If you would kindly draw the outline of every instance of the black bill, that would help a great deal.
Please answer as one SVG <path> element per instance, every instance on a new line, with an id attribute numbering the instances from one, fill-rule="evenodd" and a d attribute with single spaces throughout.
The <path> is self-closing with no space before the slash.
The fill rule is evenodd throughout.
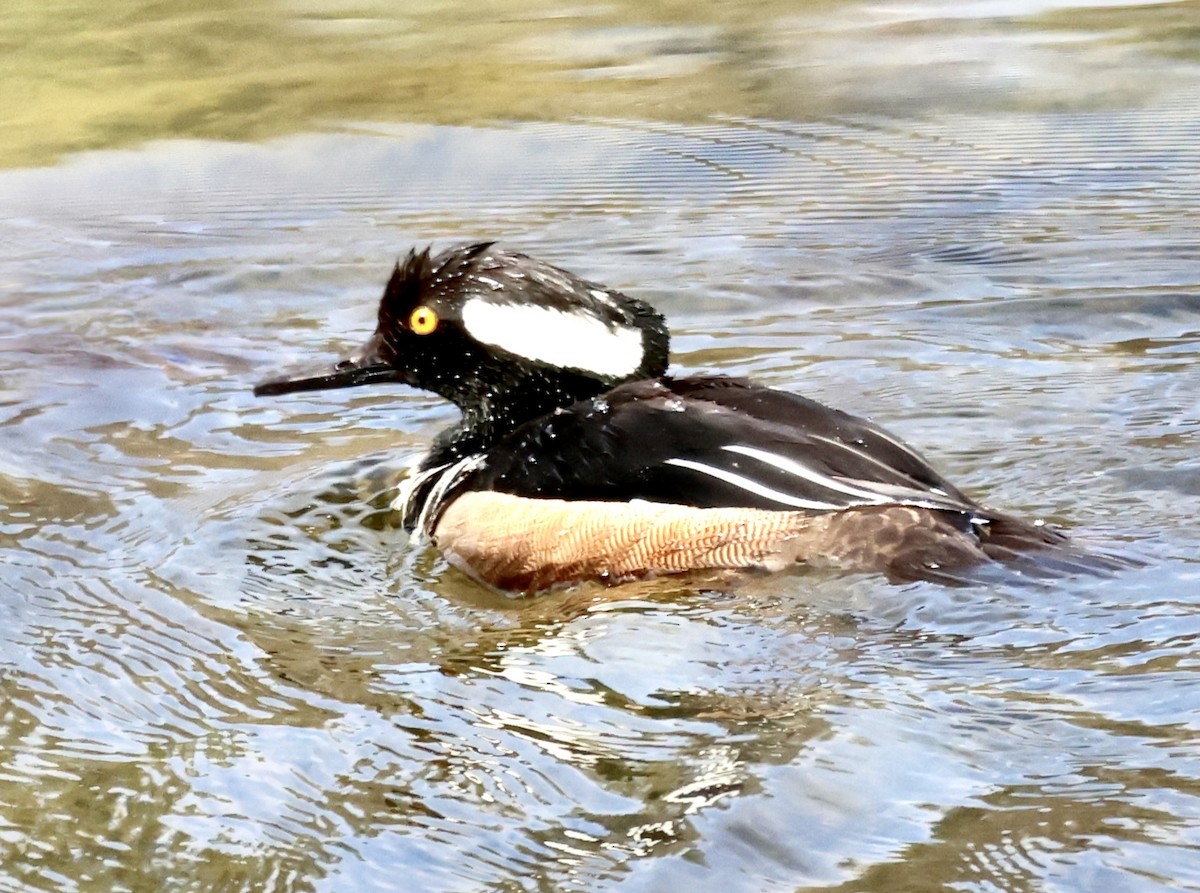
<path id="1" fill-rule="evenodd" d="M 376 345 L 374 338 L 361 354 L 344 359 L 329 367 L 268 380 L 255 386 L 253 393 L 257 396 L 271 396 L 296 392 L 352 387 L 366 384 L 404 381 L 404 374 L 379 357 L 375 349 Z"/>

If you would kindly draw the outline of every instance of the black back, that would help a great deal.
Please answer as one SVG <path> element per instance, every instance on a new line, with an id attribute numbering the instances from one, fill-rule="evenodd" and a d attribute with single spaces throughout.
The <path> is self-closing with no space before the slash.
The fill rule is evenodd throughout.
<path id="1" fill-rule="evenodd" d="M 873 424 L 799 396 L 724 376 L 632 382 L 524 424 L 488 452 L 485 462 L 463 484 L 473 489 L 488 489 L 531 497 L 620 501 L 635 499 L 697 506 L 830 511 L 856 506 L 904 503 L 969 512 L 975 505 L 932 469 L 920 455 Z"/>

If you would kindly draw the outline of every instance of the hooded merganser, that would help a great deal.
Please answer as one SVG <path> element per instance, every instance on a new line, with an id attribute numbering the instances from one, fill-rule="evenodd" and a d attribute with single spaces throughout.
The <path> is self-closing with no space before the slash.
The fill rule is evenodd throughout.
<path id="1" fill-rule="evenodd" d="M 1031 551 L 1058 553 L 1060 565 L 1072 567 L 1078 557 L 1061 533 L 979 505 L 950 484 L 910 447 L 872 423 L 799 396 L 725 376 L 667 377 L 669 335 L 663 317 L 648 304 L 519 253 L 480 243 L 431 254 L 414 250 L 394 269 L 381 301 L 376 332 L 361 351 L 318 374 L 267 381 L 254 389 L 258 396 L 395 381 L 437 393 L 459 406 L 462 421 L 438 436 L 395 502 L 407 530 L 429 538 L 453 563 L 496 587 L 526 591 L 589 578 L 614 581 L 652 574 L 810 564 L 884 573 L 893 580 L 962 580 L 962 570 L 994 560 L 1010 562 Z"/>

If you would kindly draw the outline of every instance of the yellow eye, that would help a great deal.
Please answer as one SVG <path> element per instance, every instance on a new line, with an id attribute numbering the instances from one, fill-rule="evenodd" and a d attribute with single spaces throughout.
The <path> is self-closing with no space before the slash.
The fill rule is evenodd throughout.
<path id="1" fill-rule="evenodd" d="M 409 327 L 412 332 L 419 335 L 428 335 L 437 329 L 439 318 L 434 310 L 426 306 L 419 306 L 411 312 L 409 319 Z"/>

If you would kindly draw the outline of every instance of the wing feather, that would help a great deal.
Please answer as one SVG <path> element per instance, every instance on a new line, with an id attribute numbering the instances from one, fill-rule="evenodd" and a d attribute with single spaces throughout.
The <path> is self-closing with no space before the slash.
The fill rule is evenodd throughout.
<path id="1" fill-rule="evenodd" d="M 633 382 L 616 388 L 599 398 L 578 403 L 524 425 L 490 452 L 483 466 L 475 470 L 467 486 L 533 497 L 619 501 L 635 499 L 699 506 L 832 511 L 858 506 L 908 505 L 970 513 L 975 504 L 940 476 L 920 455 L 872 423 L 804 398 L 732 378 L 706 377 Z"/>

